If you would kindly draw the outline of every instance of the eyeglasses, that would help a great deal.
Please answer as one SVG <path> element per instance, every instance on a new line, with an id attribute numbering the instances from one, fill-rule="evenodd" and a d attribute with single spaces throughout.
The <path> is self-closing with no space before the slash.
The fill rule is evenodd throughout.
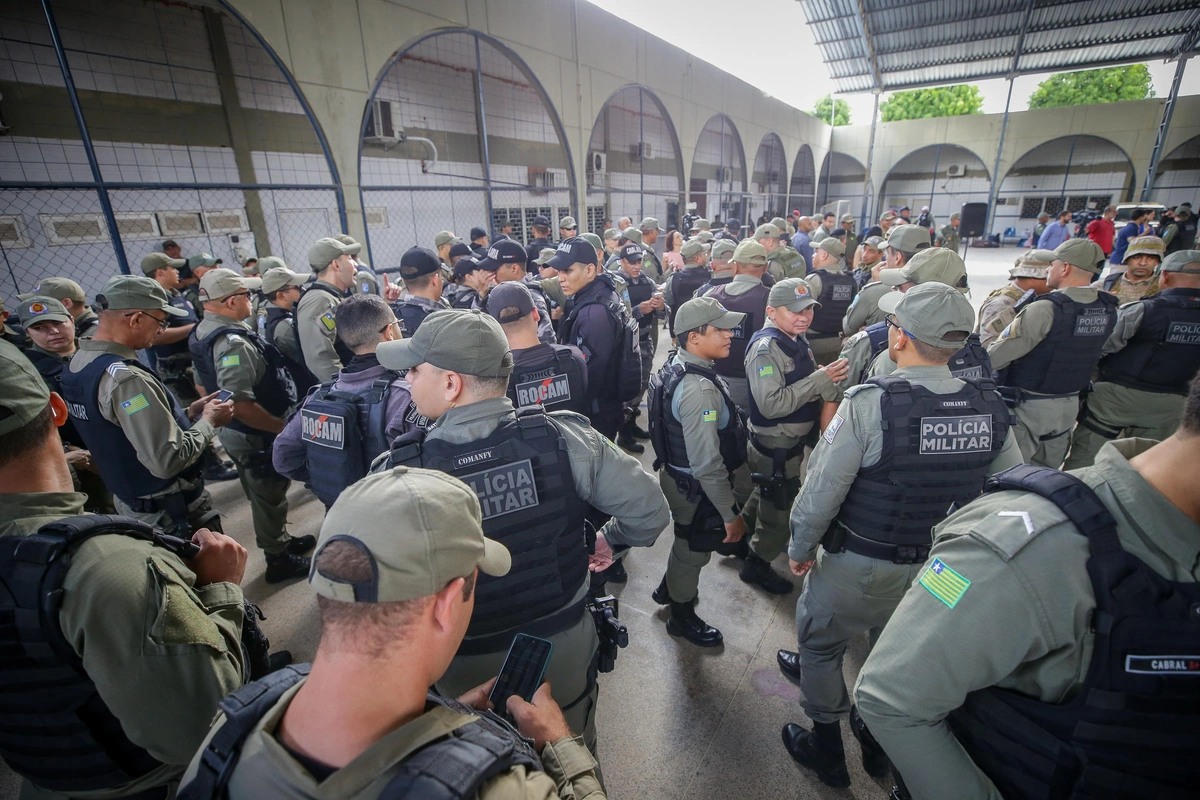
<path id="1" fill-rule="evenodd" d="M 158 323 L 158 329 L 160 332 L 166 329 L 169 325 L 169 317 L 161 319 L 145 311 L 134 311 L 124 315 L 124 316 L 129 317 L 137 314 L 141 314 L 153 320 Z"/>
<path id="2" fill-rule="evenodd" d="M 251 296 L 251 292 L 247 290 L 247 291 L 238 292 L 228 296 L 224 299 L 228 300 L 230 298 L 241 297 L 245 297 L 249 298 Z"/>
<path id="3" fill-rule="evenodd" d="M 382 334 L 394 326 L 401 325 L 401 320 L 395 319 L 383 327 L 379 329 L 379 333 Z"/>
<path id="4" fill-rule="evenodd" d="M 900 325 L 894 315 L 886 315 L 884 321 L 886 326 L 895 328 L 910 338 L 916 338 Z"/>

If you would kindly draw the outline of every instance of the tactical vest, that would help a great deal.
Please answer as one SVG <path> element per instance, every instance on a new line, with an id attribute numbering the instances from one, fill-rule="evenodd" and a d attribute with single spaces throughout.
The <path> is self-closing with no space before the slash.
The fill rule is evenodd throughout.
<path id="1" fill-rule="evenodd" d="M 720 276 L 715 275 L 699 287 L 693 295 L 693 297 L 699 297 L 706 296 L 717 287 L 726 285 L 732 282 L 733 275 L 728 272 Z"/>
<path id="2" fill-rule="evenodd" d="M 200 340 L 194 327 L 188 339 L 188 344 L 192 354 L 196 377 L 208 393 L 218 391 L 217 372 L 212 352 L 214 344 L 218 338 L 227 334 L 235 334 L 245 339 L 255 347 L 266 363 L 266 368 L 263 375 L 253 388 L 256 402 L 269 413 L 277 417 L 286 418 L 289 410 L 297 403 L 297 389 L 287 368 L 285 359 L 277 348 L 264 342 L 258 335 L 244 328 L 235 326 L 222 326 Z M 245 434 L 273 439 L 274 435 L 260 429 L 254 428 L 235 418 L 227 426 Z"/>
<path id="3" fill-rule="evenodd" d="M 1200 583 L 1169 581 L 1122 548 L 1113 516 L 1088 485 L 1070 473 L 1023 464 L 990 479 L 984 492 L 1012 490 L 1032 492 L 1052 501 L 1088 541 L 1090 556 L 1086 564 L 1096 602 L 1091 621 L 1092 657 L 1084 681 L 1071 700 L 1058 705 L 994 686 L 968 694 L 963 706 L 950 714 L 948 721 L 958 741 L 1006 799 L 1025 800 L 1156 798 L 1193 798 L 1200 783 L 1197 734 L 1200 712 Z"/>
<path id="4" fill-rule="evenodd" d="M 723 464 L 730 474 L 745 462 L 746 431 L 738 408 L 728 393 L 725 383 L 714 370 L 686 362 L 675 363 L 674 353 L 668 355 L 667 363 L 651 377 L 648 398 L 649 431 L 655 455 L 653 470 L 665 469 L 673 479 L 689 483 L 692 495 L 699 490 L 699 483 L 690 473 L 691 468 L 681 421 L 671 412 L 674 392 L 688 373 L 711 381 L 720 394 L 727 411 L 729 424 L 717 430 Z"/>
<path id="5" fill-rule="evenodd" d="M 154 475 L 139 461 L 137 452 L 120 427 L 104 418 L 99 408 L 98 397 L 101 379 L 105 373 L 113 371 L 113 365 L 124 364 L 135 366 L 152 376 L 171 402 L 173 413 L 182 430 L 191 429 L 190 421 L 154 371 L 134 359 L 127 359 L 115 354 L 105 353 L 99 355 L 78 373 L 65 368 L 59 376 L 69 415 L 92 456 L 108 489 L 128 505 L 137 506 L 136 498 L 154 495 L 174 485 L 179 478 L 195 482 L 201 471 L 199 460 L 176 476 L 161 478 Z M 128 411 L 136 412 L 139 401 L 136 397 L 121 404 Z"/>
<path id="6" fill-rule="evenodd" d="M 586 397 L 586 369 L 576 351 L 569 346 L 553 344 L 513 351 L 514 361 L 513 373 L 510 377 L 507 394 L 515 408 L 542 405 L 547 411 L 572 411 L 585 414 L 589 409 Z"/>
<path id="7" fill-rule="evenodd" d="M 697 290 L 711 279 L 711 272 L 705 267 L 694 266 L 685 268 L 675 273 L 671 279 L 671 288 L 674 301 L 674 305 L 670 307 L 668 315 L 670 336 L 675 337 L 674 321 L 679 307 L 694 296 Z"/>
<path id="8" fill-rule="evenodd" d="M 1031 302 L 1050 302 L 1054 304 L 1053 322 L 1047 336 L 1027 354 L 1009 365 L 1001 382 L 1005 387 L 1016 387 L 1041 394 L 1066 396 L 1079 393 L 1087 386 L 1100 357 L 1102 349 L 1115 324 L 1116 297 L 1101 291 L 1092 303 L 1080 303 L 1073 300 L 1063 291 L 1052 291 L 1037 298 Z"/>
<path id="9" fill-rule="evenodd" d="M 450 304 L 452 308 L 462 310 L 472 310 L 480 300 L 478 293 L 474 290 L 464 285 L 459 285 L 455 292 L 450 300 Z"/>
<path id="10" fill-rule="evenodd" d="M 5 654 L 0 661 L 0 713 L 6 722 L 0 730 L 0 754 L 13 770 L 43 789 L 62 794 L 110 789 L 130 782 L 161 766 L 159 761 L 126 736 L 121 722 L 105 704 L 78 655 L 61 628 L 59 614 L 63 600 L 63 585 L 75 553 L 86 540 L 102 535 L 125 535 L 179 552 L 184 543 L 136 519 L 118 516 L 75 516 L 44 525 L 34 535 L 0 537 L 0 642 Z"/>
<path id="11" fill-rule="evenodd" d="M 62 359 L 30 348 L 25 354 L 34 366 L 47 382 L 56 387 L 55 391 L 62 395 L 61 376 L 67 365 Z M 81 447 L 86 447 L 69 414 L 67 420 L 59 429 L 60 438 L 66 443 Z"/>
<path id="12" fill-rule="evenodd" d="M 1200 295 L 1193 289 L 1167 289 L 1143 301 L 1143 318 L 1135 334 L 1123 349 L 1102 358 L 1099 365 L 1100 379 L 1141 391 L 1187 395 L 1189 383 L 1200 368 Z"/>
<path id="13" fill-rule="evenodd" d="M 360 265 L 355 274 L 355 289 L 357 293 L 380 295 L 379 291 L 378 280 L 374 272 Z"/>
<path id="14" fill-rule="evenodd" d="M 415 302 L 407 302 L 403 299 L 392 304 L 392 308 L 397 317 L 403 321 L 404 325 L 405 337 L 410 338 L 415 335 L 416 331 L 428 316 L 436 310 L 428 308 Z"/>
<path id="15" fill-rule="evenodd" d="M 325 292 L 336 298 L 340 304 L 346 295 L 316 281 L 312 281 L 301 288 L 301 296 L 294 307 L 298 309 L 305 296 L 310 292 L 319 291 Z M 353 351 L 346 345 L 342 341 L 335 331 L 333 342 L 336 354 L 343 365 L 347 363 L 354 357 Z M 304 352 L 300 342 L 298 326 L 294 325 L 299 352 L 304 356 Z M 330 313 L 335 313 L 336 305 L 330 309 Z"/>
<path id="16" fill-rule="evenodd" d="M 99 319 L 98 316 L 93 313 L 83 318 L 76 321 L 76 339 L 89 338 L 89 334 L 98 326 Z"/>
<path id="17" fill-rule="evenodd" d="M 794 363 L 793 369 L 783 375 L 785 386 L 790 386 L 814 372 L 816 368 L 812 353 L 804 339 L 793 339 L 775 327 L 764 327 L 752 335 L 749 346 L 753 348 L 759 340 L 768 338 L 774 340 L 786 357 Z M 752 389 L 749 393 L 750 403 L 750 420 L 755 426 L 767 427 L 781 424 L 811 422 L 819 418 L 823 403 L 820 399 L 814 400 L 799 407 L 786 416 L 778 418 L 768 418 L 760 410 Z"/>
<path id="18" fill-rule="evenodd" d="M 520 765 L 530 772 L 542 771 L 541 761 L 531 745 L 508 724 L 493 714 L 481 713 L 454 700 L 429 691 L 426 703 L 444 706 L 461 714 L 476 716 L 475 720 L 424 746 L 398 765 L 399 770 L 378 795 L 379 800 L 472 800 L 489 779 Z M 225 716 L 225 722 L 209 742 L 193 780 L 179 789 L 178 800 L 218 800 L 227 797 L 227 786 L 236 769 L 245 741 L 264 716 L 275 707 L 286 693 L 309 673 L 311 664 L 290 666 L 240 688 L 221 701 L 220 707 Z"/>
<path id="19" fill-rule="evenodd" d="M 846 271 L 832 272 L 821 269 L 813 273 L 820 278 L 822 286 L 821 294 L 817 299 L 821 306 L 815 309 L 810 328 L 814 333 L 826 336 L 836 336 L 842 332 L 842 322 L 857 292 L 857 284 L 853 275 Z"/>
<path id="20" fill-rule="evenodd" d="M 592 404 L 591 413 L 600 411 L 600 396 L 608 400 L 610 406 L 628 402 L 637 398 L 646 390 L 641 363 L 640 330 L 613 289 L 612 279 L 606 275 L 600 275 L 595 281 L 602 281 L 606 284 L 598 290 L 589 291 L 583 298 L 576 297 L 569 314 L 563 321 L 561 340 L 567 344 L 573 344 L 575 329 L 580 311 L 590 305 L 597 304 L 602 305 L 614 329 L 613 337 L 616 350 L 608 361 L 604 388 L 589 386 L 589 392 L 597 398 Z"/>
<path id="21" fill-rule="evenodd" d="M 953 377 L 963 379 L 973 378 L 975 379 L 990 378 L 992 374 L 991 361 L 986 349 L 982 344 L 978 334 L 970 333 L 963 346 L 950 360 L 947 365 Z"/>
<path id="22" fill-rule="evenodd" d="M 262 334 L 263 340 L 278 350 L 296 386 L 297 397 L 304 397 L 311 388 L 320 383 L 302 361 L 296 361 L 277 345 L 275 335 L 279 325 L 285 320 L 293 320 L 290 329 L 296 353 L 303 353 L 299 340 L 299 334 L 295 324 L 294 312 L 272 305 L 267 305 Z"/>
<path id="23" fill-rule="evenodd" d="M 1194 215 L 1189 217 L 1186 223 L 1177 221 L 1174 223 L 1177 229 L 1175 235 L 1165 249 L 1165 254 L 1169 255 L 1179 251 L 1193 249 L 1195 245 L 1198 226 L 1197 219 Z"/>
<path id="24" fill-rule="evenodd" d="M 629 301 L 632 308 L 636 308 L 640 303 L 650 300 L 653 296 L 658 287 L 646 276 L 647 280 L 640 280 L 636 281 L 626 278 L 625 282 Z M 644 337 L 650 336 L 656 322 L 655 311 L 636 320 L 639 326 L 639 336 Z"/>
<path id="25" fill-rule="evenodd" d="M 169 316 L 168 329 L 197 324 L 199 320 L 190 301 L 183 294 L 176 294 L 169 297 L 168 305 L 186 312 L 186 316 Z M 170 344 L 152 345 L 150 349 L 158 359 L 166 359 L 176 356 L 188 354 L 188 342 L 184 339 Z"/>
<path id="26" fill-rule="evenodd" d="M 386 434 L 388 421 L 387 408 L 392 382 L 399 378 L 399 373 L 387 370 L 381 378 L 356 390 L 334 389 L 334 381 L 321 384 L 309 395 L 301 409 L 301 437 L 305 447 L 309 487 L 328 509 L 347 486 L 366 476 L 374 459 L 389 450 L 391 443 Z"/>
<path id="27" fill-rule="evenodd" d="M 763 327 L 766 317 L 766 307 L 769 290 L 765 285 L 755 286 L 748 291 L 737 295 L 728 294 L 729 285 L 716 287 L 708 296 L 714 298 L 729 311 L 747 314 L 733 331 L 729 355 L 713 362 L 716 373 L 726 377 L 745 379 L 744 358 L 751 335 Z"/>
<path id="28" fill-rule="evenodd" d="M 991 465 L 1002 448 L 1011 423 L 1010 413 L 990 379 L 967 380 L 967 385 L 951 394 L 939 394 L 899 377 L 890 376 L 866 381 L 885 390 L 879 394 L 884 442 L 878 463 L 860 470 L 840 508 L 837 521 L 856 535 L 846 540 L 846 550 L 899 563 L 918 563 L 924 560 L 932 543 L 932 527 L 945 517 L 953 504 L 963 505 L 979 495 Z"/>
<path id="29" fill-rule="evenodd" d="M 397 438 L 388 457 L 387 468 L 402 465 L 439 470 L 466 482 L 480 498 L 484 534 L 508 547 L 513 565 L 505 577 L 479 575 L 475 607 L 466 636 L 485 637 L 520 629 L 532 633 L 527 624 L 554 612 L 568 611 L 559 630 L 537 632 L 544 637 L 571 627 L 582 615 L 582 604 L 571 604 L 588 576 L 584 521 L 590 506 L 576 492 L 566 443 L 556 423 L 539 407 L 517 409 L 515 419 L 502 422 L 490 436 L 461 444 L 427 437 L 422 430 Z M 512 636 L 497 642 L 494 650 L 507 650 Z"/>
<path id="30" fill-rule="evenodd" d="M 807 271 L 807 262 L 799 252 L 789 246 L 784 245 L 768 254 L 768 266 L 774 263 L 779 264 L 782 272 L 782 279 L 787 279 L 795 277 L 804 277 Z"/>

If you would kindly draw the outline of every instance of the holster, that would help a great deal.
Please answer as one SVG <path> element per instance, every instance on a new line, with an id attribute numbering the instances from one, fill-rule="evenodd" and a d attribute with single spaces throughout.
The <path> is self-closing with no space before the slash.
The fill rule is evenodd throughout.
<path id="1" fill-rule="evenodd" d="M 770 453 L 772 460 L 772 474 L 753 473 L 751 477 L 753 482 L 760 487 L 760 494 L 762 498 L 769 501 L 778 510 L 788 510 L 800 486 L 799 478 L 788 478 L 786 474 L 786 466 L 789 456 L 788 448 L 771 448 Z"/>
<path id="2" fill-rule="evenodd" d="M 619 606 L 616 598 L 610 595 L 588 601 L 586 608 L 592 615 L 599 639 L 599 645 L 597 653 L 597 670 L 602 673 L 613 671 L 618 649 L 626 647 L 628 643 L 628 631 L 618 618 Z"/>
<path id="3" fill-rule="evenodd" d="M 258 624 L 260 620 L 265 620 L 265 616 L 257 605 L 247 600 L 243 600 L 243 607 L 244 617 L 241 635 L 241 642 L 250 674 L 250 680 L 256 680 L 263 677 L 269 673 L 269 652 L 270 644 L 269 640 Z"/>
<path id="4" fill-rule="evenodd" d="M 271 449 L 268 445 L 266 449 L 253 451 L 245 458 L 245 466 L 252 476 L 261 480 L 285 480 L 275 469 L 273 465 Z"/>
<path id="5" fill-rule="evenodd" d="M 675 531 L 677 536 L 681 536 L 688 541 L 689 549 L 695 552 L 706 552 L 721 551 L 726 534 L 723 518 L 707 496 L 701 492 L 699 502 L 690 524 L 683 526 L 676 524 Z"/>
<path id="6" fill-rule="evenodd" d="M 844 548 L 844 544 L 846 536 L 845 529 L 835 519 L 830 525 L 823 537 L 821 541 L 822 546 L 828 553 L 840 553 Z"/>

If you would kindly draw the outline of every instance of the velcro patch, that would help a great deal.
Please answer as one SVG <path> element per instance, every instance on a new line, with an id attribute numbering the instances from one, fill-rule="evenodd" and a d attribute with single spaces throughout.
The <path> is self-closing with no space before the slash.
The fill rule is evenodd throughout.
<path id="1" fill-rule="evenodd" d="M 457 476 L 477 494 L 481 508 L 483 521 L 539 505 L 534 473 L 531 459 L 526 459 L 515 463 L 505 464 L 467 475 Z"/>
<path id="2" fill-rule="evenodd" d="M 302 409 L 302 436 L 304 441 L 320 446 L 338 450 L 344 449 L 345 421 L 342 416 L 321 413 L 307 409 Z"/>
<path id="3" fill-rule="evenodd" d="M 229 367 L 240 366 L 240 354 L 233 354 L 231 355 L 222 356 L 221 363 L 221 367 Z"/>
<path id="4" fill-rule="evenodd" d="M 775 374 L 774 365 L 766 365 L 758 368 L 758 373 L 759 377 L 771 376 Z"/>
<path id="5" fill-rule="evenodd" d="M 335 318 L 332 311 L 327 311 L 321 315 L 319 319 L 326 329 L 331 332 L 336 329 L 336 325 Z"/>
<path id="6" fill-rule="evenodd" d="M 121 403 L 122 408 L 128 416 L 131 416 L 139 411 L 149 407 L 149 403 L 144 394 L 139 394 L 134 397 Z"/>
<path id="7" fill-rule="evenodd" d="M 544 378 L 516 384 L 515 391 L 519 407 L 570 401 L 571 397 L 569 380 L 566 374 L 548 376 Z"/>
<path id="8" fill-rule="evenodd" d="M 827 443 L 832 444 L 838 432 L 845 420 L 839 414 L 835 414 L 823 433 L 823 438 Z"/>
<path id="9" fill-rule="evenodd" d="M 946 565 L 939 559 L 934 559 L 933 563 L 927 569 L 920 579 L 919 583 L 936 598 L 952 609 L 956 606 L 971 585 L 970 581 Z"/>
<path id="10" fill-rule="evenodd" d="M 1125 662 L 1125 672 L 1135 674 L 1168 675 L 1183 675 L 1195 677 L 1200 677 L 1200 655 L 1193 654 L 1189 655 L 1127 655 Z"/>
<path id="11" fill-rule="evenodd" d="M 949 417 L 922 417 L 920 423 L 920 455 L 958 454 L 986 452 L 990 450 L 992 445 L 992 419 L 990 414 Z"/>
<path id="12" fill-rule="evenodd" d="M 702 412 L 702 421 L 707 422 L 716 423 L 718 420 L 718 414 L 716 410 L 706 410 Z"/>

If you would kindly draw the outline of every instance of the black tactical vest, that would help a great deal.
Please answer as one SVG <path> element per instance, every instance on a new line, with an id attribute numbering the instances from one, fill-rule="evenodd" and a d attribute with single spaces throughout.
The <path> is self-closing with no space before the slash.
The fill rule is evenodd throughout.
<path id="1" fill-rule="evenodd" d="M 725 273 L 720 276 L 715 276 L 711 277 L 694 292 L 693 297 L 707 296 L 712 290 L 719 286 L 723 286 L 732 282 L 733 275 L 730 273 Z"/>
<path id="2" fill-rule="evenodd" d="M 334 382 L 323 383 L 309 395 L 301 409 L 301 438 L 305 447 L 309 487 L 328 509 L 346 487 L 366 476 L 375 458 L 389 450 L 391 444 L 386 435 L 388 421 L 387 406 L 393 381 L 399 378 L 399 373 L 388 371 L 381 378 L 358 390 L 334 389 Z"/>
<path id="3" fill-rule="evenodd" d="M 883 444 L 879 462 L 858 472 L 838 513 L 837 520 L 860 538 L 887 545 L 927 548 L 932 544 L 932 526 L 944 519 L 953 504 L 963 505 L 980 494 L 990 466 L 1002 448 L 1011 423 L 1010 413 L 990 379 L 967 380 L 967 385 L 951 394 L 939 394 L 899 377 L 872 378 L 867 383 L 880 386 Z M 848 540 L 847 549 L 855 549 Z"/>
<path id="4" fill-rule="evenodd" d="M 628 297 L 631 307 L 636 309 L 639 304 L 652 298 L 657 288 L 654 282 L 643 271 L 642 276 L 646 280 L 634 280 L 624 276 L 626 284 Z M 647 337 L 655 327 L 656 318 L 653 313 L 643 316 L 637 320 L 641 337 Z"/>
<path id="5" fill-rule="evenodd" d="M 1200 294 L 1194 289 L 1168 289 L 1141 301 L 1144 315 L 1137 331 L 1124 348 L 1101 359 L 1099 366 L 1101 380 L 1144 391 L 1187 395 L 1189 383 L 1200 368 Z"/>
<path id="6" fill-rule="evenodd" d="M 404 298 L 392 304 L 392 309 L 396 316 L 404 322 L 405 338 L 411 338 L 427 317 L 438 309 L 432 309 L 414 302 L 406 302 Z"/>
<path id="7" fill-rule="evenodd" d="M 304 397 L 311 388 L 320 383 L 302 361 L 296 361 L 277 345 L 275 335 L 279 325 L 285 320 L 293 320 L 289 330 L 297 353 L 303 353 L 295 323 L 293 311 L 268 304 L 265 309 L 265 316 L 262 335 L 263 340 L 278 350 L 296 386 L 297 397 Z"/>
<path id="8" fill-rule="evenodd" d="M 62 395 L 61 376 L 67 365 L 68 361 L 64 361 L 59 357 L 30 348 L 25 354 L 38 371 L 49 384 L 55 387 L 54 391 Z M 58 430 L 63 442 L 86 449 L 85 445 L 69 414 L 67 420 Z"/>
<path id="9" fill-rule="evenodd" d="M 171 306 L 186 312 L 186 316 L 168 316 L 168 329 L 197 323 L 199 320 L 190 301 L 183 294 L 177 294 L 169 297 L 168 304 Z M 151 349 L 157 358 L 163 359 L 185 354 L 189 351 L 186 339 L 163 345 L 152 345 Z"/>
<path id="10" fill-rule="evenodd" d="M 978 334 L 970 333 L 963 346 L 950 360 L 947 365 L 953 377 L 963 379 L 974 378 L 978 379 L 990 378 L 992 374 L 991 361 L 986 349 L 982 344 Z"/>
<path id="11" fill-rule="evenodd" d="M 1198 223 L 1195 215 L 1189 215 L 1188 220 L 1184 222 L 1176 221 L 1177 230 L 1175 235 L 1165 249 L 1165 254 L 1169 255 L 1176 252 L 1194 248 L 1196 242 Z"/>
<path id="12" fill-rule="evenodd" d="M 1092 303 L 1080 303 L 1073 300 L 1063 291 L 1053 291 L 1036 298 L 1033 302 L 1050 302 L 1054 304 L 1053 322 L 1047 336 L 1028 353 L 1008 366 L 1001 384 L 1007 387 L 1015 387 L 1042 394 L 1065 396 L 1078 393 L 1086 387 L 1099 360 L 1103 346 L 1114 327 L 1118 298 L 1101 291 Z"/>
<path id="13" fill-rule="evenodd" d="M 224 326 L 214 330 L 203 339 L 199 338 L 194 327 L 188 339 L 197 379 L 209 394 L 218 390 L 217 373 L 212 352 L 216 339 L 227 334 L 235 334 L 247 340 L 257 349 L 267 364 L 263 376 L 253 388 L 256 402 L 272 415 L 284 418 L 297 401 L 298 392 L 284 359 L 278 348 L 268 344 L 256 334 L 244 328 L 235 326 Z M 229 428 L 246 434 L 274 439 L 273 434 L 249 426 L 235 418 L 229 424 Z"/>
<path id="14" fill-rule="evenodd" d="M 1022 464 L 990 479 L 985 492 L 1013 490 L 1033 492 L 1053 502 L 1088 540 L 1090 556 L 1086 564 L 1096 602 L 1089 629 L 1094 638 L 1092 658 L 1083 684 L 1067 703 L 1053 704 L 994 686 L 968 694 L 964 705 L 947 717 L 953 732 L 974 761 L 1008 800 L 1111 800 L 1195 797 L 1200 781 L 1200 638 L 1200 583 L 1169 581 L 1122 548 L 1113 517 L 1089 486 L 1073 474 Z"/>
<path id="15" fill-rule="evenodd" d="M 87 540 L 98 535 L 122 535 L 155 543 L 177 552 L 184 543 L 132 518 L 117 516 L 76 516 L 45 525 L 34 535 L 0 537 L 0 645 L 5 655 L 0 660 L 0 715 L 5 721 L 0 730 L 0 755 L 15 771 L 43 789 L 66 795 L 119 787 L 162 766 L 148 751 L 128 740 L 121 723 L 107 707 L 60 626 L 59 613 L 63 599 L 63 584 L 75 552 Z"/>
<path id="16" fill-rule="evenodd" d="M 696 291 L 711 279 L 712 273 L 707 267 L 691 266 L 678 271 L 670 278 L 672 293 L 675 303 L 669 310 L 668 316 L 670 336 L 675 337 L 674 323 L 678 307 L 694 296 Z"/>
<path id="17" fill-rule="evenodd" d="M 404 465 L 439 470 L 460 479 L 473 489 L 481 502 L 484 535 L 505 545 L 512 555 L 512 569 L 503 577 L 479 575 L 475 609 L 466 635 L 471 638 L 512 631 L 543 616 L 568 608 L 588 576 L 584 521 L 590 506 L 576 493 L 566 442 L 555 423 L 540 407 L 517 409 L 515 419 L 501 423 L 490 436 L 457 445 L 438 438 L 427 439 L 424 430 L 402 436 L 393 444 L 386 467 Z M 508 649 L 508 640 L 495 649 Z M 536 635 L 551 635 L 547 630 Z"/>
<path id="18" fill-rule="evenodd" d="M 789 386 L 813 373 L 816 367 L 812 352 L 804 339 L 793 339 L 775 327 L 764 327 L 752 335 L 749 347 L 753 348 L 759 340 L 766 338 L 773 339 L 787 357 L 793 361 L 794 368 L 783 376 L 785 386 Z M 799 423 L 815 421 L 820 415 L 823 404 L 821 399 L 814 400 L 799 407 L 786 416 L 778 418 L 768 418 L 760 410 L 752 389 L 749 393 L 750 403 L 750 420 L 754 425 L 765 427 L 788 423 Z"/>
<path id="19" fill-rule="evenodd" d="M 643 378 L 640 346 L 640 329 L 627 310 L 615 290 L 612 276 L 602 273 L 590 284 L 570 299 L 570 311 L 562 322 L 561 339 L 567 345 L 582 346 L 582 334 L 577 331 L 578 317 L 583 308 L 596 304 L 603 306 L 613 330 L 613 345 L 615 349 L 607 363 L 604 387 L 589 385 L 589 393 L 594 397 L 589 414 L 608 410 L 639 397 L 646 388 Z"/>
<path id="20" fill-rule="evenodd" d="M 746 431 L 739 410 L 728 393 L 726 385 L 714 370 L 689 363 L 675 363 L 674 353 L 670 353 L 664 366 L 652 375 L 648 392 L 649 430 L 655 455 L 654 470 L 665 469 L 673 478 L 687 482 L 695 488 L 699 483 L 690 474 L 690 461 L 687 452 L 682 423 L 671 411 L 675 391 L 687 374 L 697 375 L 712 382 L 719 392 L 728 414 L 728 424 L 717 431 L 724 465 L 730 474 L 745 462 Z"/>
<path id="21" fill-rule="evenodd" d="M 508 723 L 491 713 L 481 713 L 454 700 L 429 691 L 426 704 L 444 706 L 461 714 L 477 716 L 475 720 L 424 746 L 399 765 L 399 772 L 383 787 L 378 800 L 472 800 L 488 780 L 516 766 L 522 766 L 531 772 L 542 771 L 541 760 L 528 742 Z M 287 667 L 239 689 L 224 699 L 219 706 L 227 719 L 206 747 L 194 780 L 179 789 L 178 800 L 218 800 L 227 796 L 226 788 L 235 771 L 245 741 L 263 717 L 276 706 L 284 694 L 309 673 L 311 664 L 301 664 Z"/>
<path id="22" fill-rule="evenodd" d="M 755 286 L 748 291 L 737 295 L 727 294 L 728 285 L 716 287 L 708 296 L 715 298 L 728 311 L 747 314 L 741 323 L 734 329 L 729 355 L 714 362 L 715 373 L 726 377 L 745 378 L 744 358 L 751 335 L 763 327 L 766 317 L 766 305 L 770 289 L 766 285 Z"/>
<path id="23" fill-rule="evenodd" d="M 817 299 L 820 305 L 815 311 L 810 328 L 813 333 L 829 336 L 840 335 L 842 328 L 842 322 L 857 292 L 857 284 L 853 275 L 846 271 L 832 272 L 820 268 L 813 273 L 820 278 L 822 286 L 821 294 Z"/>
<path id="24" fill-rule="evenodd" d="M 541 404 L 547 411 L 571 411 L 583 414 L 590 410 L 586 397 L 586 366 L 581 354 L 574 348 L 566 345 L 541 345 L 513 352 L 514 366 L 507 393 L 515 408 Z"/>

